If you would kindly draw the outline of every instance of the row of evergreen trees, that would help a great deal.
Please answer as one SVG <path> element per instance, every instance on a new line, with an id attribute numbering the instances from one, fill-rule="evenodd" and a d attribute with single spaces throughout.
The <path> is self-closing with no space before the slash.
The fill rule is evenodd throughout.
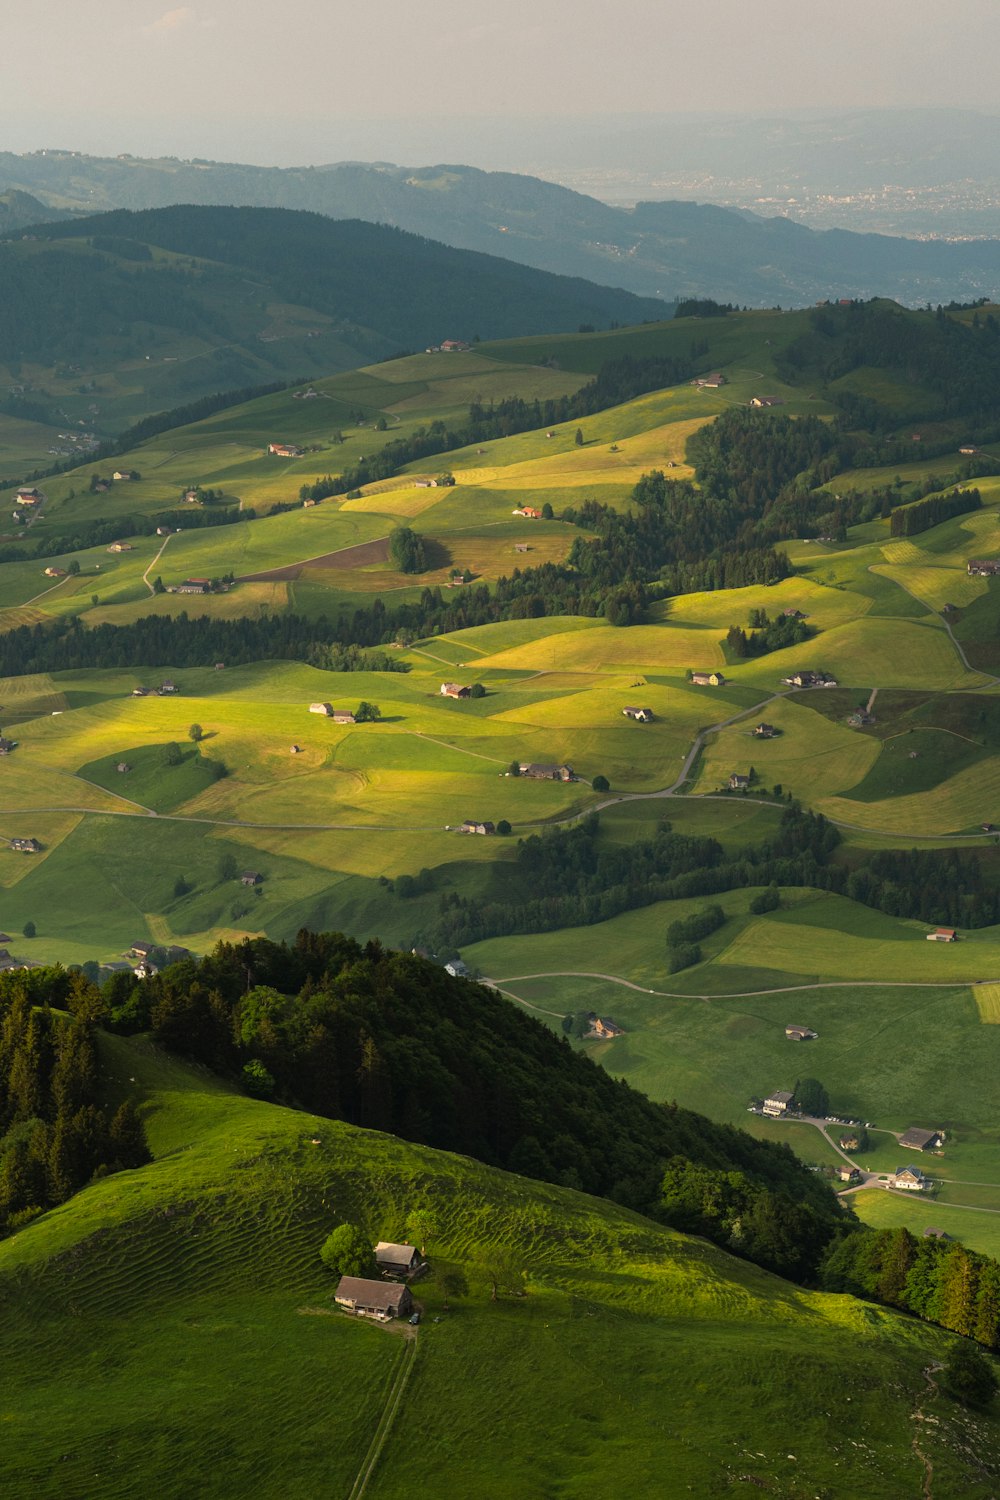
<path id="1" fill-rule="evenodd" d="M 149 1159 L 143 1127 L 133 1105 L 125 1100 L 113 1114 L 102 1104 L 93 1019 L 93 993 L 81 975 L 72 994 L 78 1013 L 69 1016 L 53 1012 L 46 1003 L 36 1004 L 37 996 L 18 974 L 8 974 L 0 982 L 0 1223 L 9 1230 L 47 1208 L 64 1201 L 96 1175 L 137 1166 Z"/>

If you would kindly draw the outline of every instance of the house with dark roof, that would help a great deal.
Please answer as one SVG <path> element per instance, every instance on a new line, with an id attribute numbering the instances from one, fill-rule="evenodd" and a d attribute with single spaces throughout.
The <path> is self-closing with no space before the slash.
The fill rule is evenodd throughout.
<path id="1" fill-rule="evenodd" d="M 772 724 L 765 722 L 761 722 L 755 726 L 752 732 L 753 736 L 762 739 L 769 739 L 775 737 L 777 730 Z"/>
<path id="2" fill-rule="evenodd" d="M 945 1137 L 943 1131 L 934 1131 L 915 1127 L 911 1127 L 898 1137 L 898 1145 L 908 1148 L 921 1151 L 938 1149 L 942 1144 Z"/>
<path id="3" fill-rule="evenodd" d="M 704 685 L 721 686 L 725 685 L 726 679 L 723 673 L 715 671 L 708 672 L 704 671 L 692 671 L 690 675 L 690 681 L 692 685 Z"/>
<path id="4" fill-rule="evenodd" d="M 442 683 L 440 686 L 440 695 L 457 699 L 463 699 L 471 696 L 471 689 L 468 685 L 464 685 L 453 683 Z"/>
<path id="5" fill-rule="evenodd" d="M 930 1181 L 920 1169 L 905 1166 L 897 1168 L 890 1181 L 890 1185 L 895 1188 L 906 1191 L 924 1191 L 930 1186 Z"/>
<path id="6" fill-rule="evenodd" d="M 835 1170 L 836 1174 L 840 1181 L 850 1184 L 860 1180 L 861 1174 L 858 1168 L 847 1162 L 838 1165 Z"/>
<path id="7" fill-rule="evenodd" d="M 786 1038 L 793 1040 L 800 1041 L 816 1039 L 818 1035 L 815 1031 L 808 1027 L 795 1024 L 785 1026 L 785 1032 Z"/>
<path id="8" fill-rule="evenodd" d="M 728 785 L 731 790 L 741 790 L 749 788 L 750 783 L 749 776 L 739 773 L 731 773 L 728 780 Z"/>
<path id="9" fill-rule="evenodd" d="M 412 1297 L 407 1286 L 362 1278 L 342 1276 L 335 1294 L 335 1304 L 359 1316 L 370 1317 L 380 1321 L 386 1321 L 399 1317 L 408 1316 L 412 1309 Z"/>
<path id="10" fill-rule="evenodd" d="M 21 837 L 10 839 L 10 847 L 12 851 L 17 852 L 32 854 L 40 852 L 42 847 L 38 841 L 32 837 L 25 838 Z"/>
<path id="11" fill-rule="evenodd" d="M 241 873 L 241 885 L 249 887 L 255 887 L 261 884 L 263 878 L 259 872 L 248 870 Z"/>
<path id="12" fill-rule="evenodd" d="M 651 722 L 654 717 L 652 709 L 647 707 L 626 706 L 622 710 L 622 715 L 638 722 Z"/>
<path id="13" fill-rule="evenodd" d="M 399 1277 L 409 1277 L 420 1268 L 422 1261 L 417 1249 L 413 1245 L 379 1241 L 375 1247 L 375 1261 L 380 1271 L 384 1274 Z"/>
<path id="14" fill-rule="evenodd" d="M 793 1093 L 789 1091 L 775 1091 L 763 1101 L 763 1114 L 773 1117 L 779 1117 L 787 1113 L 793 1101 Z"/>
<path id="15" fill-rule="evenodd" d="M 483 821 L 472 819 L 466 819 L 461 826 L 461 831 L 468 834 L 489 835 L 495 834 L 495 824 L 491 821 Z"/>

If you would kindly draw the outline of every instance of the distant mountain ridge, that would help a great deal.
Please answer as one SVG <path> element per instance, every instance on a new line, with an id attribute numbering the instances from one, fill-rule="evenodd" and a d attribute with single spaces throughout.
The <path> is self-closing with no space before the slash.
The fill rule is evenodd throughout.
<path id="1" fill-rule="evenodd" d="M 0 154 L 0 189 L 14 186 L 62 209 L 143 209 L 180 203 L 284 207 L 390 225 L 449 244 L 663 298 L 706 294 L 751 305 L 795 305 L 829 296 L 890 297 L 912 305 L 995 294 L 1000 287 L 1000 241 L 920 241 L 835 230 L 817 232 L 786 220 L 688 202 L 645 202 L 628 211 L 534 177 L 447 164 L 415 168 L 379 163 L 347 162 L 318 167 L 280 168 L 172 159 L 92 158 L 63 151 L 27 155 Z"/>

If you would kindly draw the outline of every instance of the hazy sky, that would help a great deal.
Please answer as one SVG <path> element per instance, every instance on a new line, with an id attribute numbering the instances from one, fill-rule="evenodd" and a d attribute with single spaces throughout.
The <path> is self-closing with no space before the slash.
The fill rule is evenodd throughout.
<path id="1" fill-rule="evenodd" d="M 474 160 L 490 143 L 461 122 L 463 117 L 487 118 L 494 137 L 526 117 L 726 110 L 758 113 L 806 108 L 947 105 L 997 112 L 996 62 L 1000 55 L 999 0 L 842 0 L 832 8 L 801 0 L 575 0 L 512 0 L 486 5 L 467 0 L 287 0 L 279 6 L 252 0 L 33 0 L 6 8 L 2 37 L 8 65 L 0 112 L 0 149 L 20 151 L 55 145 L 97 153 L 178 154 L 274 163 L 331 161 L 348 155 L 415 162 L 425 140 L 454 141 L 451 160 Z"/>

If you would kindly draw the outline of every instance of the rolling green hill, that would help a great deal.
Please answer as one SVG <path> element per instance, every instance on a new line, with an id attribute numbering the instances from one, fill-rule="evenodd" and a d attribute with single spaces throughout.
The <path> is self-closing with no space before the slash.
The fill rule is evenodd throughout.
<path id="1" fill-rule="evenodd" d="M 440 344 L 443 339 L 503 338 L 534 331 L 568 332 L 583 324 L 638 321 L 663 315 L 662 302 L 440 244 L 381 225 L 346 222 L 280 209 L 177 207 L 72 220 L 0 246 L 4 292 L 0 302 L 1 383 L 5 394 L 1 421 L 28 423 L 27 428 L 4 427 L 5 469 L 19 459 L 21 473 L 78 451 L 88 435 L 110 438 L 140 417 L 219 392 L 328 373 L 408 349 Z"/>
<path id="2" fill-rule="evenodd" d="M 141 1103 L 155 1159 L 150 1166 L 100 1182 L 0 1244 L 7 1449 L 4 1489 L 12 1496 L 184 1494 L 313 1496 L 365 1492 L 375 1496 L 471 1491 L 488 1497 L 658 1493 L 668 1473 L 673 1491 L 712 1495 L 748 1483 L 787 1496 L 917 1493 L 932 1464 L 935 1496 L 991 1495 L 1000 1436 L 993 1418 L 966 1415 L 923 1372 L 943 1357 L 947 1339 L 937 1331 L 847 1298 L 806 1292 L 599 1199 L 522 1180 L 457 1157 L 240 1097 L 135 1040 L 102 1042 L 106 1090 Z M 333 1280 L 317 1258 L 331 1225 L 351 1218 L 375 1238 L 401 1238 L 413 1209 L 431 1209 L 435 1223 L 427 1247 L 434 1272 L 461 1272 L 469 1291 L 448 1301 L 437 1278 L 417 1283 L 425 1318 L 415 1335 L 356 1322 L 332 1307 Z M 526 1293 L 490 1301 L 489 1276 L 499 1262 L 502 1279 Z"/>

